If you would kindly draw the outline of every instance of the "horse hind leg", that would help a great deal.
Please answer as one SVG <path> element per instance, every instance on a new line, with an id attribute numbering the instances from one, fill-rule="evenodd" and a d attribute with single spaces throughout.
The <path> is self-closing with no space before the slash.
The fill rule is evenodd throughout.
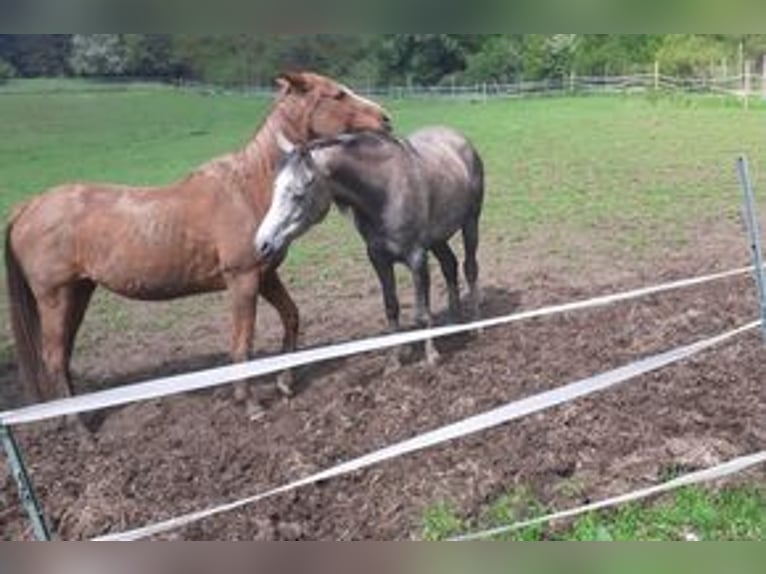
<path id="1" fill-rule="evenodd" d="M 71 362 L 76 339 L 79 330 L 96 287 L 95 283 L 89 280 L 83 280 L 74 286 L 67 322 L 67 327 L 65 345 L 65 362 L 67 366 L 67 379 L 71 381 L 72 377 L 71 370 Z M 84 432 L 80 433 L 86 438 L 86 444 L 92 444 L 92 436 L 85 418 L 81 414 L 77 421 L 77 426 Z"/>
<path id="2" fill-rule="evenodd" d="M 478 221 L 478 215 L 469 219 L 464 225 L 462 229 L 465 257 L 463 268 L 469 290 L 469 304 L 471 320 L 477 320 L 481 317 L 479 311 L 480 299 L 478 281 L 479 268 L 477 258 L 477 253 L 479 240 Z"/>
<path id="3" fill-rule="evenodd" d="M 38 297 L 41 331 L 42 358 L 47 399 L 64 398 L 73 396 L 69 364 L 74 337 L 85 310 L 90 294 L 86 297 L 75 287 L 70 285 L 57 289 Z M 92 445 L 93 437 L 81 417 L 74 415 L 67 418 L 67 422 L 73 425 L 83 439 L 85 445 Z"/>
<path id="4" fill-rule="evenodd" d="M 70 321 L 73 313 L 74 301 L 74 289 L 69 285 L 38 297 L 38 304 L 40 315 L 42 351 L 42 360 L 45 373 L 45 399 L 71 397 L 73 392 L 69 375 L 68 355 L 70 335 Z"/>
<path id="5" fill-rule="evenodd" d="M 69 309 L 68 328 L 65 352 L 67 365 L 71 364 L 71 359 L 77 334 L 84 318 L 86 311 L 96 287 L 92 281 L 87 280 L 79 283 L 74 287 L 71 304 Z"/>
<path id="6" fill-rule="evenodd" d="M 460 321 L 461 315 L 458 274 L 458 262 L 453 251 L 447 242 L 435 245 L 432 250 L 438 260 L 447 285 L 449 301 L 450 322 L 456 323 Z"/>
<path id="7" fill-rule="evenodd" d="M 299 333 L 299 313 L 298 309 L 275 270 L 271 270 L 264 275 L 261 294 L 277 311 L 283 324 L 284 332 L 282 347 L 282 352 L 292 352 L 297 348 Z M 292 370 L 287 370 L 279 375 L 277 381 L 277 387 L 284 396 L 291 397 L 294 393 L 294 374 Z"/>

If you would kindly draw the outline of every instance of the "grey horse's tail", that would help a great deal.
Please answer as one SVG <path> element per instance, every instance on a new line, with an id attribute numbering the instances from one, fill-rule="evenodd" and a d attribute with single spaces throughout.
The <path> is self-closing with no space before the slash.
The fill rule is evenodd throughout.
<path id="1" fill-rule="evenodd" d="M 464 274 L 469 287 L 469 299 L 471 320 L 479 320 L 480 294 L 478 283 L 479 269 L 477 254 L 479 242 L 479 221 L 482 209 L 485 187 L 485 178 L 483 161 L 475 148 L 469 144 L 470 156 L 468 160 L 471 176 L 470 182 L 473 202 L 471 210 L 462 227 L 465 259 L 463 265 Z"/>
<path id="2" fill-rule="evenodd" d="M 11 242 L 11 235 L 14 219 L 6 226 L 5 239 L 5 262 L 8 293 L 10 304 L 11 325 L 13 334 L 20 377 L 28 399 L 38 401 L 42 399 L 40 384 L 41 370 L 41 342 L 40 321 L 37 303 Z"/>
<path id="3" fill-rule="evenodd" d="M 477 220 L 481 213 L 483 203 L 485 187 L 485 175 L 484 162 L 476 149 L 472 145 L 471 147 L 474 180 L 473 182 L 476 199 L 476 203 L 474 207 L 475 211 L 475 216 Z"/>

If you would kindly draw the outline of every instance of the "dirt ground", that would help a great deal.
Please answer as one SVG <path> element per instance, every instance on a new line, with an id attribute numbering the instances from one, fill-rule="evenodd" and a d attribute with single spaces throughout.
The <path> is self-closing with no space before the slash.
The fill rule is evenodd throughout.
<path id="1" fill-rule="evenodd" d="M 80 539 L 144 524 L 261 492 L 347 459 L 465 417 L 624 364 L 641 357 L 720 333 L 757 318 L 757 307 L 751 277 L 743 277 L 601 309 L 528 322 L 438 343 L 445 361 L 434 369 L 416 361 L 385 377 L 383 354 L 371 354 L 301 371 L 301 392 L 290 402 L 276 397 L 271 380 L 257 386 L 269 408 L 265 418 L 251 424 L 230 401 L 228 388 L 137 404 L 107 412 L 95 419 L 97 443 L 92 453 L 81 447 L 73 433 L 45 423 L 17 430 L 38 491 L 57 534 L 64 539 Z M 164 536 L 168 539 L 265 540 L 306 539 L 406 539 L 419 536 L 421 515 L 428 506 L 447 499 L 465 516 L 474 516 L 509 489 L 524 485 L 552 507 L 566 507 L 654 483 L 673 469 L 692 470 L 761 449 L 766 442 L 766 357 L 756 331 L 691 360 L 640 378 L 612 390 L 454 442 L 202 522 Z M 484 317 L 740 266 L 749 260 L 740 229 L 732 222 L 700 228 L 698 241 L 684 249 L 659 252 L 640 260 L 613 253 L 591 253 L 573 237 L 569 253 L 580 252 L 580 259 L 548 252 L 549 237 L 535 236 L 507 251 L 489 241 L 482 247 Z M 75 364 L 79 392 L 224 363 L 228 323 L 222 294 L 162 307 L 172 319 L 142 333 L 89 319 Z M 377 285 L 370 269 L 361 266 L 353 276 L 330 278 L 292 290 L 302 311 L 304 345 L 378 334 L 384 323 Z M 5 541 L 31 538 L 12 480 L 0 462 L 0 535 Z M 275 351 L 280 335 L 275 315 L 267 310 L 259 316 L 258 348 Z M 1 408 L 17 401 L 14 364 L 0 364 Z M 159 307 L 138 303 L 119 304 L 126 317 L 151 317 Z M 441 279 L 435 279 L 435 307 L 445 306 Z M 407 321 L 411 314 L 411 292 L 401 290 Z"/>

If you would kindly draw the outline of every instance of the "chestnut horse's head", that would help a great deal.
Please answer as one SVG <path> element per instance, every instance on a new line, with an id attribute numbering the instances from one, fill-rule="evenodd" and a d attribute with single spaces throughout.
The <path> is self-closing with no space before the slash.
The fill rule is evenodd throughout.
<path id="1" fill-rule="evenodd" d="M 379 105 L 355 93 L 347 87 L 321 75 L 305 72 L 292 72 L 283 74 L 276 80 L 280 90 L 280 99 L 291 104 L 290 108 L 300 110 L 299 122 L 303 125 L 296 126 L 302 133 L 292 134 L 304 143 L 313 139 L 336 136 L 342 133 L 367 130 L 391 132 L 391 121 L 386 111 Z"/>

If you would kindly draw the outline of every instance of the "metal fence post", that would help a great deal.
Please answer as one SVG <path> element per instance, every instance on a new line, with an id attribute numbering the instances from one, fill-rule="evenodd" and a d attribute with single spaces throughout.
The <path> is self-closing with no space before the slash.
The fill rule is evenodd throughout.
<path id="1" fill-rule="evenodd" d="M 10 467 L 10 471 L 17 484 L 21 501 L 32 523 L 35 536 L 39 541 L 51 541 L 51 535 L 45 520 L 43 511 L 35 494 L 18 445 L 10 428 L 0 423 L 0 440 L 5 450 Z"/>
<path id="2" fill-rule="evenodd" d="M 660 66 L 659 61 L 655 61 L 654 65 L 653 78 L 653 87 L 655 92 L 659 90 L 660 86 Z"/>
<path id="3" fill-rule="evenodd" d="M 757 212 L 755 204 L 753 188 L 746 156 L 741 156 L 737 162 L 737 168 L 743 192 L 744 202 L 744 217 L 751 244 L 755 267 L 755 277 L 761 313 L 761 331 L 765 343 L 766 341 L 766 274 L 764 270 L 764 264 Z"/>

